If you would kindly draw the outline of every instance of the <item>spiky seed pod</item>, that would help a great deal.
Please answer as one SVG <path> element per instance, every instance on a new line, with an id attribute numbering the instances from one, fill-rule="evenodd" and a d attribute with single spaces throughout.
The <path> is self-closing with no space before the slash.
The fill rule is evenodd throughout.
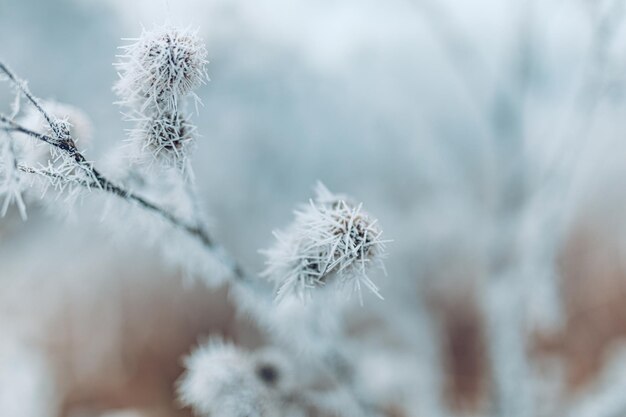
<path id="1" fill-rule="evenodd" d="M 131 131 L 130 139 L 133 146 L 141 147 L 141 151 L 148 151 L 138 153 L 139 156 L 148 156 L 164 162 L 168 165 L 175 165 L 177 161 L 182 160 L 183 153 L 187 151 L 187 147 L 193 142 L 195 126 L 179 113 L 167 112 L 163 112 L 159 118 L 149 118 L 138 122 L 138 127 Z"/>
<path id="2" fill-rule="evenodd" d="M 295 219 L 291 226 L 283 232 L 274 232 L 277 241 L 274 247 L 264 252 L 267 256 L 266 269 L 262 275 L 274 282 L 277 288 L 277 298 L 280 299 L 290 294 L 295 294 L 303 298 L 317 288 L 336 283 L 341 287 L 346 287 L 361 296 L 361 287 L 364 286 L 380 297 L 379 290 L 367 275 L 368 268 L 373 264 L 383 267 L 382 260 L 385 250 L 385 241 L 381 240 L 382 231 L 377 227 L 377 222 L 361 209 L 361 205 L 357 206 L 347 200 L 344 196 L 331 194 L 320 182 L 317 188 L 317 197 L 306 206 L 295 212 Z"/>
<path id="3" fill-rule="evenodd" d="M 115 90 L 122 100 L 122 103 L 143 113 L 147 108 L 154 107 L 160 110 L 176 111 L 179 100 L 191 93 L 194 89 L 206 81 L 208 77 L 205 70 L 207 52 L 201 39 L 193 32 L 169 26 L 165 26 L 151 31 L 144 30 L 136 42 L 123 47 L 125 54 L 120 56 L 121 62 L 116 64 L 120 78 L 115 86 Z"/>
<path id="4" fill-rule="evenodd" d="M 212 338 L 209 342 L 192 353 L 185 361 L 187 371 L 179 381 L 178 386 L 178 393 L 180 401 L 186 406 L 190 406 L 199 416 L 206 417 L 212 416 L 229 417 L 268 417 L 276 415 L 272 410 L 273 406 L 267 387 L 255 371 L 254 361 L 247 352 L 231 344 L 225 342 L 220 338 Z"/>

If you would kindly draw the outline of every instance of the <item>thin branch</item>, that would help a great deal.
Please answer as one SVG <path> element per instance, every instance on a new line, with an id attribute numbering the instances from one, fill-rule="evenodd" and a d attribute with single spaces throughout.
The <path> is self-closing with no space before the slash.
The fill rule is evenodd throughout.
<path id="1" fill-rule="evenodd" d="M 19 90 L 33 105 L 44 117 L 46 121 L 50 126 L 54 133 L 59 137 L 63 137 L 63 132 L 60 131 L 58 125 L 53 117 L 48 113 L 45 110 L 39 101 L 30 91 L 26 85 L 26 83 L 17 77 L 4 63 L 0 61 L 0 72 L 3 72 L 14 84 Z"/>
<path id="2" fill-rule="evenodd" d="M 67 178 L 59 174 L 50 171 L 45 169 L 39 169 L 29 166 L 20 163 L 17 167 L 19 170 L 25 173 L 34 174 L 43 176 L 52 180 L 62 180 L 70 182 L 75 182 L 82 186 L 89 187 L 94 187 L 98 185 L 95 183 L 90 183 L 86 181 L 77 180 L 67 180 Z"/>
<path id="3" fill-rule="evenodd" d="M 75 146 L 72 140 L 59 140 L 44 134 L 38 133 L 26 128 L 0 113 L 0 121 L 8 126 L 0 128 L 7 132 L 17 132 L 25 134 L 56 148 L 70 156 L 81 169 L 85 170 L 94 181 L 79 182 L 80 185 L 89 188 L 98 188 L 128 201 L 132 201 L 143 208 L 153 212 L 160 216 L 172 225 L 184 231 L 194 238 L 200 241 L 204 247 L 220 255 L 221 259 L 231 270 L 235 278 L 239 281 L 253 281 L 245 272 L 239 264 L 228 256 L 211 237 L 202 223 L 191 224 L 171 213 L 165 208 L 111 181 L 90 163 Z M 22 166 L 24 172 L 38 174 L 59 179 L 57 175 L 52 173 Z"/>

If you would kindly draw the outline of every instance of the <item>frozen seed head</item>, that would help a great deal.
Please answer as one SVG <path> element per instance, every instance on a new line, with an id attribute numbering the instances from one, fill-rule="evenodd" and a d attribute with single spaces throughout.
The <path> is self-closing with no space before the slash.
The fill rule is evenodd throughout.
<path id="1" fill-rule="evenodd" d="M 178 396 L 183 405 L 191 407 L 200 417 L 218 416 L 223 417 L 269 417 L 275 415 L 272 411 L 271 394 L 266 383 L 255 367 L 255 362 L 249 353 L 231 344 L 225 342 L 220 338 L 213 338 L 209 342 L 192 353 L 185 361 L 187 371 L 179 381 L 178 386 Z M 265 375 L 270 380 L 271 376 Z"/>
<path id="2" fill-rule="evenodd" d="M 125 52 L 120 58 L 120 62 L 116 64 L 120 78 L 115 87 L 116 92 L 124 104 L 143 113 L 148 107 L 154 107 L 160 110 L 177 110 L 179 101 L 208 79 L 205 68 L 207 61 L 207 53 L 204 44 L 198 35 L 194 32 L 169 26 L 163 26 L 150 31 L 144 30 L 139 38 L 133 43 L 122 48 Z"/>
<path id="3" fill-rule="evenodd" d="M 331 284 L 338 284 L 342 288 L 347 288 L 361 297 L 361 290 L 364 286 L 380 297 L 379 290 L 366 274 L 370 266 L 376 265 L 384 269 L 382 261 L 385 250 L 385 242 L 381 238 L 382 231 L 378 227 L 377 222 L 361 209 L 361 205 L 356 205 L 343 196 L 333 194 L 320 183 L 316 189 L 316 198 L 310 204 L 295 212 L 295 220 L 284 232 L 274 232 L 277 239 L 275 246 L 264 252 L 267 256 L 266 269 L 262 274 L 275 283 L 277 288 L 277 300 L 293 293 L 303 298 L 318 288 Z"/>
<path id="4" fill-rule="evenodd" d="M 148 118 L 144 120 L 139 120 L 137 128 L 131 131 L 130 139 L 133 144 L 140 149 L 139 155 L 144 156 L 148 155 L 166 165 L 173 166 L 184 159 L 194 138 L 195 126 L 179 113 L 166 111 L 157 118 Z"/>

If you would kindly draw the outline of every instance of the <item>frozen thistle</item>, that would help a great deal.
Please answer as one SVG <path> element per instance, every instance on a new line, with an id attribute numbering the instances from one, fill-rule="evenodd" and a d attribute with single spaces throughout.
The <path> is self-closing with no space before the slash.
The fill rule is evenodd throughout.
<path id="1" fill-rule="evenodd" d="M 144 30 L 139 38 L 133 44 L 123 47 L 125 54 L 120 56 L 120 62 L 116 64 L 120 78 L 114 89 L 120 98 L 120 104 L 131 111 L 126 115 L 127 119 L 136 123 L 136 128 L 131 131 L 130 142 L 138 160 L 158 161 L 163 165 L 184 168 L 184 161 L 193 138 L 194 126 L 181 114 L 186 97 L 191 96 L 198 100 L 192 91 L 208 79 L 205 68 L 207 52 L 201 39 L 193 32 L 168 26 L 164 26 L 151 31 Z"/>
<path id="2" fill-rule="evenodd" d="M 276 415 L 272 410 L 271 394 L 265 381 L 274 379 L 278 374 L 269 375 L 268 371 L 263 372 L 255 368 L 255 362 L 249 353 L 231 344 L 225 342 L 220 338 L 212 338 L 209 342 L 192 353 L 185 361 L 187 371 L 179 381 L 178 392 L 180 400 L 185 406 L 189 406 L 200 416 L 238 417 L 242 416 L 255 417 L 267 417 Z"/>
<path id="3" fill-rule="evenodd" d="M 383 267 L 382 260 L 385 249 L 385 241 L 381 240 L 382 231 L 377 227 L 377 222 L 361 209 L 361 205 L 355 205 L 343 196 L 333 194 L 320 183 L 316 189 L 316 198 L 295 213 L 295 220 L 285 232 L 274 232 L 277 241 L 274 247 L 264 252 L 267 256 L 267 267 L 263 275 L 275 283 L 279 300 L 290 294 L 304 297 L 317 288 L 336 283 L 357 293 L 362 300 L 361 289 L 363 285 L 379 297 L 379 290 L 367 275 L 368 268 L 373 264 Z"/>
<path id="4" fill-rule="evenodd" d="M 138 127 L 130 132 L 131 141 L 141 145 L 144 152 L 154 156 L 158 159 L 162 159 L 171 160 L 170 165 L 174 164 L 175 160 L 181 158 L 189 143 L 193 141 L 193 132 L 197 129 L 178 113 L 164 112 L 160 119 L 149 118 L 138 121 Z"/>
<path id="5" fill-rule="evenodd" d="M 66 177 L 73 175 L 76 164 L 59 154 L 57 150 L 25 134 L 17 132 L 5 132 L 6 140 L 2 143 L 0 166 L 0 196 L 4 197 L 0 210 L 0 215 L 4 216 L 12 204 L 16 205 L 22 218 L 26 219 L 26 204 L 32 195 L 28 190 L 32 185 L 32 181 L 26 178 L 24 170 L 31 173 L 46 170 L 53 174 L 53 179 L 59 186 L 63 187 L 67 184 Z M 80 110 L 72 106 L 63 104 L 53 101 L 42 101 L 41 105 L 46 107 L 48 120 L 35 106 L 27 106 L 22 116 L 18 117 L 22 109 L 19 91 L 12 106 L 12 113 L 9 120 L 15 120 L 24 127 L 32 131 L 48 135 L 58 141 L 71 142 L 74 146 L 80 137 L 81 145 L 89 141 L 91 134 L 91 127 L 88 117 Z"/>
<path id="6" fill-rule="evenodd" d="M 122 100 L 122 104 L 137 109 L 143 112 L 150 107 L 157 108 L 161 111 L 177 111 L 179 101 L 207 80 L 205 69 L 207 53 L 202 40 L 193 32 L 168 26 L 164 26 L 151 31 L 144 30 L 139 38 L 133 39 L 135 43 L 122 47 L 126 54 L 120 56 L 122 61 L 116 64 L 121 78 L 116 85 L 115 90 Z"/>

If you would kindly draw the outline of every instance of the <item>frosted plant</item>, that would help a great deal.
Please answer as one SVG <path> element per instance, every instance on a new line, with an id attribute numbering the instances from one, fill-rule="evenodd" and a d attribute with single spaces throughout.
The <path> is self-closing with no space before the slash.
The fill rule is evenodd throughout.
<path id="1" fill-rule="evenodd" d="M 19 167 L 18 157 L 16 149 L 17 146 L 11 133 L 6 131 L 4 134 L 5 138 L 4 143 L 0 144 L 0 198 L 4 199 L 0 208 L 0 215 L 4 218 L 10 205 L 14 203 L 18 208 L 21 217 L 24 221 L 27 218 L 26 209 L 22 195 L 25 188 L 24 185 L 25 181 L 20 172 Z M 21 95 L 17 93 L 15 99 L 12 105 L 12 113 L 7 119 L 11 122 L 20 111 Z"/>
<path id="2" fill-rule="evenodd" d="M 253 417 L 272 416 L 278 411 L 271 408 L 275 401 L 272 397 L 271 388 L 276 384 L 279 377 L 276 369 L 265 366 L 257 369 L 251 356 L 243 350 L 218 338 L 213 338 L 187 358 L 185 362 L 187 369 L 186 373 L 179 382 L 178 390 L 181 401 L 184 405 L 192 407 L 197 414 L 203 417 L 216 416 L 231 417 L 248 416 Z"/>
<path id="3" fill-rule="evenodd" d="M 22 219 L 27 219 L 26 208 L 22 195 L 26 186 L 26 181 L 19 170 L 18 163 L 16 158 L 15 145 L 14 139 L 10 135 L 6 134 L 6 139 L 0 146 L 0 198 L 2 198 L 0 211 L 0 215 L 4 217 L 10 205 L 15 204 L 18 208 Z"/>
<path id="4" fill-rule="evenodd" d="M 91 143 L 92 137 L 92 126 L 88 116 L 81 110 L 73 106 L 52 100 L 46 100 L 41 103 L 50 115 L 59 120 L 60 123 L 67 124 L 69 131 L 69 136 L 73 138 L 78 147 L 83 150 Z M 51 148 L 40 141 L 34 140 L 31 138 L 26 138 L 16 142 L 21 161 L 36 166 L 46 166 L 53 158 L 52 152 Z M 32 131 L 52 135 L 54 135 L 44 116 L 34 106 L 28 106 L 18 121 L 23 126 Z M 17 135 L 27 137 L 29 135 Z"/>
<path id="5" fill-rule="evenodd" d="M 267 269 L 262 273 L 277 286 L 277 298 L 281 299 L 290 294 L 306 297 L 311 290 L 331 284 L 337 284 L 358 294 L 362 298 L 361 290 L 363 286 L 381 298 L 378 288 L 367 275 L 368 268 L 372 265 L 383 267 L 382 259 L 385 251 L 385 241 L 381 239 L 382 231 L 377 227 L 377 222 L 362 210 L 362 206 L 353 204 L 344 196 L 332 194 L 323 184 L 319 183 L 316 190 L 316 198 L 296 212 L 294 222 L 283 232 L 274 232 L 277 241 L 274 247 L 266 251 L 267 258 Z"/>
<path id="6" fill-rule="evenodd" d="M 21 170 L 40 174 L 47 177 L 45 181 L 36 183 L 39 187 L 26 190 L 24 196 L 28 203 L 34 202 L 50 187 L 66 192 L 65 201 L 71 201 L 80 195 L 80 183 L 91 180 L 90 175 L 82 169 L 77 169 L 75 161 L 62 152 L 26 134 L 16 133 L 15 152 L 21 163 Z M 92 128 L 91 123 L 87 115 L 76 107 L 51 100 L 41 102 L 50 116 L 54 118 L 60 129 L 67 132 L 67 137 L 71 139 L 75 145 L 83 151 L 92 141 Z M 50 126 L 41 112 L 35 106 L 26 106 L 24 113 L 17 121 L 24 127 L 34 132 L 45 134 L 52 137 L 55 133 Z"/>
<path id="7" fill-rule="evenodd" d="M 115 88 L 127 119 L 135 124 L 128 134 L 132 158 L 144 164 L 132 164 L 118 152 L 114 169 L 101 171 L 84 156 L 84 136 L 71 116 L 57 112 L 53 103 L 40 102 L 0 63 L 0 72 L 19 89 L 16 98 L 28 98 L 25 114 L 0 115 L 0 202 L 5 213 L 13 203 L 25 217 L 28 188 L 33 181 L 57 187 L 62 195 L 88 195 L 88 188 L 112 209 L 106 217 L 119 220 L 119 228 L 158 244 L 175 265 L 183 264 L 211 286 L 220 282 L 207 259 L 217 260 L 223 268 L 238 311 L 250 312 L 268 344 L 281 348 L 250 352 L 215 338 L 191 354 L 186 363 L 188 369 L 179 386 L 182 401 L 200 415 L 335 416 L 414 416 L 487 415 L 512 417 L 537 415 L 612 416 L 625 414 L 623 357 L 608 363 L 602 383 L 570 407 L 557 404 L 552 414 L 540 412 L 533 371 L 535 354 L 526 315 L 527 297 L 536 302 L 539 288 L 557 288 L 558 281 L 542 271 L 554 265 L 563 207 L 563 178 L 541 191 L 533 188 L 535 166 L 528 164 L 524 140 L 544 128 L 545 107 L 525 90 L 545 81 L 546 65 L 533 61 L 545 53 L 531 38 L 533 21 L 520 25 L 520 50 L 511 54 L 517 62 L 510 78 L 500 67 L 500 60 L 482 61 L 463 32 L 456 32 L 435 0 L 414 3 L 431 14 L 424 20 L 438 34 L 477 107 L 482 140 L 476 151 L 491 143 L 479 187 L 469 187 L 471 206 L 462 206 L 465 197 L 443 198 L 445 206 L 459 205 L 459 211 L 479 212 L 469 240 L 476 243 L 477 271 L 453 270 L 449 275 L 475 275 L 484 317 L 487 371 L 491 378 L 483 413 L 443 411 L 445 356 L 476 349 L 447 339 L 438 321 L 431 320 L 417 292 L 403 294 L 416 311 L 386 307 L 375 314 L 367 308 L 351 311 L 334 296 L 341 288 L 360 295 L 364 286 L 378 295 L 378 289 L 369 277 L 371 266 L 382 266 L 385 242 L 377 223 L 356 203 L 319 185 L 315 199 L 297 211 L 293 223 L 277 235 L 278 240 L 269 251 L 264 279 L 248 273 L 212 237 L 195 198 L 188 158 L 194 149 L 195 131 L 184 104 L 194 102 L 194 90 L 205 81 L 206 50 L 195 33 L 168 26 L 145 31 L 126 48 L 117 67 L 121 78 Z M 37 353 L 22 355 L 20 346 L 2 361 L 16 371 L 0 370 L 0 415 L 42 416 L 46 413 L 31 401 L 51 396 L 50 404 L 64 404 L 63 393 L 54 392 L 56 374 Z M 447 170 L 433 170 L 445 185 L 469 172 L 467 164 L 456 164 L 456 154 Z M 436 252 L 428 252 L 405 272 L 414 281 L 418 264 L 434 265 L 422 269 L 428 276 L 438 265 Z M 314 390 L 300 381 L 317 370 L 332 374 Z M 543 226 L 519 249 L 524 219 Z M 618 88 L 592 63 L 590 71 L 598 74 L 600 91 Z M 612 21 L 623 1 L 600 2 Z M 599 43 L 610 44 L 611 27 L 595 28 Z M 476 324 L 471 317 L 462 317 L 456 331 L 465 334 L 473 332 L 467 325 Z M 423 230 L 407 226 L 405 233 L 425 241 Z M 534 198 L 540 203 L 556 199 L 555 204 L 531 209 Z M 405 337 L 413 346 L 405 352 L 388 346 L 406 344 Z M 539 127 L 528 124 L 536 112 L 542 114 Z M 281 349 L 302 361 L 290 365 Z M 473 129 L 460 133 L 477 145 Z M 610 64 L 610 54 L 590 52 Z M 30 387 L 21 394 L 14 387 L 20 383 Z M 409 190 L 402 184 L 402 197 L 416 194 Z M 457 125 L 464 129 L 466 116 L 461 114 Z M 586 114 L 596 113 L 586 103 L 582 103 Z M 570 172 L 566 162 L 562 177 L 567 180 Z M 461 190 L 454 188 L 441 194 L 446 197 Z M 555 307 L 554 297 L 548 296 L 548 307 Z M 426 222 L 439 223 L 427 213 Z M 414 405 L 414 412 L 406 409 L 407 401 Z M 422 251 L 410 245 L 411 255 Z M 451 226 L 436 225 L 437 232 Z M 547 393 L 547 402 L 557 396 Z"/>
<path id="8" fill-rule="evenodd" d="M 122 173 L 104 174 L 82 153 L 82 140 L 88 136 L 84 117 L 74 109 L 37 99 L 23 82 L 7 66 L 0 62 L 0 73 L 16 88 L 16 104 L 24 97 L 31 108 L 22 116 L 18 104 L 11 115 L 0 114 L 3 162 L 0 166 L 1 190 L 7 208 L 12 201 L 24 212 L 23 192 L 26 179 L 37 179 L 46 186 L 53 186 L 71 202 L 85 191 L 96 191 L 127 207 L 129 212 L 116 212 L 125 223 L 120 228 L 145 225 L 144 238 L 150 235 L 176 263 L 188 265 L 210 285 L 217 285 L 215 263 L 219 263 L 231 285 L 236 305 L 240 311 L 260 313 L 255 318 L 262 330 L 268 330 L 267 339 L 284 345 L 287 339 L 275 336 L 289 333 L 292 327 L 286 325 L 283 315 L 277 314 L 271 282 L 248 274 L 210 235 L 195 194 L 191 169 L 187 157 L 192 147 L 194 128 L 183 113 L 185 98 L 193 95 L 192 90 L 205 80 L 206 49 L 195 33 L 166 26 L 142 33 L 135 43 L 125 47 L 126 53 L 118 65 L 120 79 L 115 88 L 127 112 L 125 117 L 138 125 L 129 133 L 136 159 L 149 160 L 158 175 L 149 175 L 142 165 L 117 157 Z M 296 214 L 296 220 L 283 240 L 269 252 L 271 261 L 265 275 L 277 284 L 281 298 L 290 293 L 302 294 L 307 290 L 333 283 L 360 293 L 363 285 L 378 295 L 378 287 L 365 275 L 370 265 L 382 265 L 384 242 L 376 222 L 345 197 L 333 194 L 320 184 L 314 201 Z M 282 356 L 271 351 L 251 353 L 213 338 L 207 345 L 192 353 L 187 362 L 188 370 L 178 386 L 182 401 L 202 415 L 242 416 L 279 416 L 278 407 L 287 401 L 289 410 L 300 409 L 295 415 L 309 415 L 302 410 L 312 407 L 312 398 L 294 390 L 293 371 Z M 353 381 L 349 378 L 352 361 L 337 345 L 341 339 L 317 329 L 319 316 L 303 315 L 311 323 L 301 323 L 301 333 L 307 333 L 323 347 L 315 361 L 329 374 L 338 395 L 328 392 L 321 395 L 334 407 L 359 410 L 345 415 L 373 415 L 364 398 L 352 387 Z M 32 141 L 49 151 L 41 151 Z"/>
<path id="9" fill-rule="evenodd" d="M 125 54 L 120 56 L 120 62 L 116 64 L 120 78 L 114 89 L 120 98 L 119 104 L 128 109 L 127 119 L 136 123 L 136 127 L 130 132 L 130 145 L 135 153 L 136 159 L 150 162 L 157 161 L 167 166 L 175 166 L 185 169 L 185 158 L 192 141 L 195 128 L 182 114 L 185 98 L 190 95 L 197 101 L 192 91 L 208 79 L 205 68 L 207 52 L 201 39 L 193 32 L 164 25 L 151 31 L 144 31 L 138 39 L 130 39 L 136 42 L 123 47 Z"/>
<path id="10" fill-rule="evenodd" d="M 179 398 L 183 405 L 191 407 L 199 417 L 219 416 L 228 417 L 250 416 L 255 417 L 337 416 L 346 417 L 369 415 L 369 411 L 362 408 L 345 386 L 334 386 L 333 382 L 317 375 L 309 369 L 300 371 L 296 377 L 290 357 L 284 352 L 274 347 L 267 347 L 251 352 L 225 342 L 220 338 L 213 338 L 188 356 L 185 363 L 187 369 L 178 382 Z"/>

